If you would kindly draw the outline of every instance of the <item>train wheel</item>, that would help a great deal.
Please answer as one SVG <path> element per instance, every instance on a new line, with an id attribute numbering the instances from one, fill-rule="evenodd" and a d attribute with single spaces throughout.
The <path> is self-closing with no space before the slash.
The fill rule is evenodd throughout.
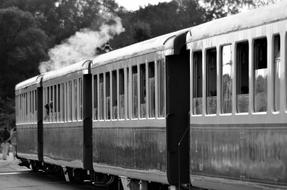
<path id="1" fill-rule="evenodd" d="M 73 183 L 83 183 L 85 179 L 88 179 L 88 174 L 87 176 L 86 170 L 78 169 L 71 168 L 67 168 L 67 171 L 66 171 L 68 175 L 69 181 Z"/>
<path id="2" fill-rule="evenodd" d="M 35 161 L 30 161 L 30 167 L 29 165 L 30 169 L 32 169 L 33 172 L 37 172 L 39 169 L 38 163 Z"/>

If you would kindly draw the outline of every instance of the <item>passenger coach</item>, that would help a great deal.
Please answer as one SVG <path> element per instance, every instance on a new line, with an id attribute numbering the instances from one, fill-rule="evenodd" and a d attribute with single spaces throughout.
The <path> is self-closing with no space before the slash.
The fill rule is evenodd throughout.
<path id="1" fill-rule="evenodd" d="M 286 39 L 287 25 L 286 2 L 282 2 L 276 5 L 247 12 L 214 21 L 191 28 L 190 32 L 187 37 L 187 46 L 190 51 L 191 74 L 190 85 L 191 98 L 190 111 L 190 179 L 192 184 L 208 188 L 228 189 L 239 188 L 256 188 L 261 189 L 268 188 L 284 188 L 279 185 L 287 185 L 287 154 L 286 147 L 287 143 L 286 86 Z M 280 186 L 268 186 L 272 184 Z"/>

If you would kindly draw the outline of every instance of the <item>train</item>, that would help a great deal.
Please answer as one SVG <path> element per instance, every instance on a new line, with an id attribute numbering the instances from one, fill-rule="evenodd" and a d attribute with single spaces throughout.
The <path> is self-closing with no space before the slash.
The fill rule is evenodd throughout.
<path id="1" fill-rule="evenodd" d="M 244 12 L 157 37 L 100 55 L 90 60 L 85 60 L 60 69 L 35 76 L 16 85 L 15 89 L 17 140 L 17 156 L 23 163 L 35 170 L 39 169 L 60 171 L 73 180 L 90 178 L 95 184 L 111 184 L 116 178 L 124 189 L 189 189 L 193 188 L 226 190 L 231 189 L 287 189 L 287 71 L 286 62 L 287 2 L 283 1 L 274 5 Z"/>

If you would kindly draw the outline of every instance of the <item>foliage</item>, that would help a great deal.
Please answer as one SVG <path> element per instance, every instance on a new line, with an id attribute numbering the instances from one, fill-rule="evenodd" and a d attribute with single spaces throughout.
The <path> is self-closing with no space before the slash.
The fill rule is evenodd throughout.
<path id="1" fill-rule="evenodd" d="M 5 99 L 6 100 L 0 98 L 0 131 L 1 129 L 1 128 L 5 127 L 9 128 L 13 128 L 15 125 L 15 116 L 14 103 L 14 99 L 9 98 Z"/>
<path id="2" fill-rule="evenodd" d="M 17 8 L 9 8 L 5 9 L 1 9 L 0 12 L 0 68 L 1 68 L 0 73 L 0 97 L 6 99 L 7 97 L 14 98 L 14 88 L 16 84 L 20 81 L 28 78 L 38 73 L 37 68 L 38 62 L 46 58 L 47 54 L 46 53 L 47 45 L 46 47 L 47 38 L 46 34 L 42 30 L 38 28 L 32 15 L 28 12 L 21 11 Z"/>
<path id="3" fill-rule="evenodd" d="M 197 1 L 192 0 L 188 1 L 187 0 L 180 3 L 174 0 L 168 3 L 159 3 L 158 5 L 152 6 L 151 5 L 140 9 L 134 12 L 127 12 L 121 11 L 119 14 L 123 21 L 123 25 L 126 31 L 114 39 L 111 43 L 114 48 L 117 48 L 148 39 L 154 37 L 168 33 L 185 28 L 199 24 L 204 22 L 204 9 L 199 5 Z"/>

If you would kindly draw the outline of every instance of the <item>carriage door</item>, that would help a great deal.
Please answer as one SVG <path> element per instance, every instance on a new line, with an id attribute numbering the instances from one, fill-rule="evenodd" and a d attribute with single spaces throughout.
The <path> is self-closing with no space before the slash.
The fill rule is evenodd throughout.
<path id="1" fill-rule="evenodd" d="M 190 85 L 189 52 L 186 48 L 186 33 L 177 36 L 174 40 L 174 54 L 166 57 L 166 84 L 167 126 L 167 174 L 168 180 L 170 184 L 177 185 L 178 183 L 185 184 L 189 183 L 189 130 L 188 132 L 189 126 L 190 92 Z"/>

